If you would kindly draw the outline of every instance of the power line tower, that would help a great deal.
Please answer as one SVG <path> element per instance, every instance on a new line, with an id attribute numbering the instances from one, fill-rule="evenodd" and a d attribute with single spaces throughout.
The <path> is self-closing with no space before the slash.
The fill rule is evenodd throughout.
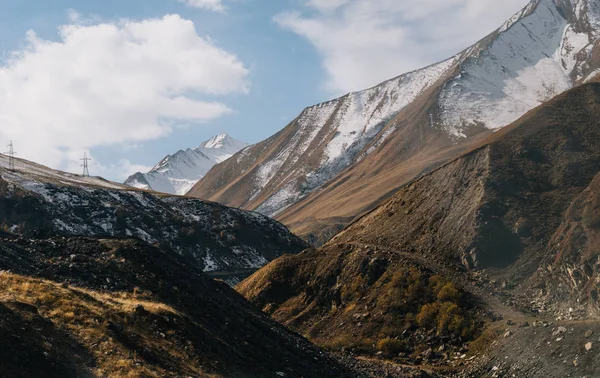
<path id="1" fill-rule="evenodd" d="M 11 171 L 15 171 L 15 159 L 14 157 L 16 153 L 14 150 L 14 146 L 12 140 L 11 140 L 9 145 L 7 146 L 9 150 L 8 150 L 7 154 L 9 157 L 9 170 Z"/>
<path id="2" fill-rule="evenodd" d="M 79 159 L 84 163 L 81 165 L 83 168 L 83 177 L 88 177 L 90 176 L 88 166 L 88 161 L 92 160 L 92 159 L 87 157 L 87 153 L 85 151 L 84 156 L 82 159 Z"/>

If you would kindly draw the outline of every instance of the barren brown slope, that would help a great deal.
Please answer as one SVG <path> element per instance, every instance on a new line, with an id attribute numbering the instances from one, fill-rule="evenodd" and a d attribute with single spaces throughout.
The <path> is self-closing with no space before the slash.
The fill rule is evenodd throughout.
<path id="1" fill-rule="evenodd" d="M 406 108 L 383 129 L 382 134 L 392 128 L 398 130 L 380 145 L 377 140 L 365 147 L 365 151 L 377 147 L 373 152 L 359 157 L 355 163 L 319 189 L 277 215 L 277 219 L 291 228 L 295 233 L 316 245 L 323 244 L 357 217 L 374 208 L 387 199 L 402 186 L 423 174 L 433 170 L 442 164 L 481 143 L 492 132 L 483 128 L 471 128 L 469 138 L 457 140 L 452 138 L 445 132 L 432 126 L 437 120 L 431 115 L 439 112 L 435 99 L 440 88 L 436 87 L 425 92 L 421 97 Z"/>
<path id="2" fill-rule="evenodd" d="M 469 131 L 469 138 L 456 140 L 443 131 L 431 126 L 437 121 L 434 115 L 440 112 L 435 101 L 446 76 L 440 80 L 439 84 L 427 90 L 415 101 L 386 123 L 376 136 L 357 154 L 355 162 L 321 187 L 277 215 L 276 219 L 287 225 L 298 235 L 315 244 L 321 245 L 356 217 L 373 208 L 386 199 L 401 186 L 425 172 L 430 171 L 452 158 L 480 143 L 491 132 L 483 128 L 472 127 Z M 241 153 L 246 155 L 234 157 L 221 164 L 196 185 L 188 195 L 212 200 L 243 208 L 256 209 L 279 189 L 280 182 L 270 182 L 271 189 L 265 188 L 256 198 L 248 194 L 254 189 L 254 178 L 261 165 L 280 153 L 290 138 L 298 133 L 299 124 L 296 120 L 278 134 Z M 337 132 L 326 124 L 309 148 L 291 167 L 286 168 L 292 175 L 304 172 L 307 167 L 317 167 L 327 142 Z M 381 136 L 391 132 L 391 136 L 382 141 Z M 451 70 L 448 77 L 455 72 Z"/>
<path id="3" fill-rule="evenodd" d="M 384 244 L 397 249 L 411 248 L 432 258 L 461 263 L 469 268 L 494 268 L 513 273 L 530 274 L 538 267 L 543 249 L 562 220 L 563 214 L 577 194 L 586 188 L 600 169 L 600 84 L 588 84 L 576 88 L 535 109 L 514 124 L 496 133 L 484 145 L 402 189 L 388 202 L 350 226 L 334 238 L 330 243 L 354 242 Z"/>
<path id="4" fill-rule="evenodd" d="M 548 244 L 546 257 L 530 283 L 530 290 L 526 293 L 529 300 L 535 298 L 539 307 L 550 306 L 564 318 L 582 314 L 596 318 L 600 318 L 600 303 L 599 299 L 600 287 L 600 224 L 600 174 L 598 174 L 587 188 L 573 200 L 561 223 Z"/>
<path id="5" fill-rule="evenodd" d="M 418 348 L 452 344 L 452 332 L 446 339 L 420 338 L 419 333 L 444 337 L 448 317 L 459 316 L 455 324 L 472 324 L 477 336 L 479 320 L 489 311 L 511 319 L 522 319 L 518 309 L 535 311 L 540 309 L 527 295 L 535 284 L 530 278 L 540 267 L 544 267 L 553 252 L 549 249 L 572 203 L 590 184 L 600 169 L 600 84 L 589 84 L 574 89 L 532 111 L 512 125 L 495 134 L 481 146 L 404 187 L 385 203 L 352 224 L 321 248 L 276 260 L 239 285 L 238 290 L 253 302 L 282 322 L 326 346 L 332 341 L 351 348 L 356 337 L 376 339 L 383 337 L 409 341 L 409 352 L 424 351 Z M 408 290 L 416 281 L 430 283 L 432 278 L 455 283 L 460 301 L 447 315 L 446 294 Z M 508 306 L 490 293 L 500 291 Z M 403 272 L 419 270 L 415 280 Z M 544 308 L 557 304 L 547 301 Z M 467 340 L 470 333 L 464 333 L 462 340 Z M 377 349 L 373 347 L 367 350 L 373 354 Z"/>

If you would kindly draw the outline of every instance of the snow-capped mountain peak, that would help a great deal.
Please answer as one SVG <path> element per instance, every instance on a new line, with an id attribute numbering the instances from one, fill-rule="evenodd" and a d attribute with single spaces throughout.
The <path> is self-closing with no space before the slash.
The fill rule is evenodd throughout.
<path id="1" fill-rule="evenodd" d="M 222 133 L 211 138 L 207 141 L 203 143 L 200 147 L 204 148 L 213 149 L 220 149 L 226 146 L 236 142 L 238 142 L 233 139 L 226 133 Z"/>
<path id="2" fill-rule="evenodd" d="M 224 133 L 213 137 L 203 143 L 195 149 L 180 150 L 172 155 L 168 155 L 164 158 L 151 170 L 147 173 L 137 173 L 126 179 L 125 184 L 137 188 L 157 191 L 172 194 L 184 195 L 216 164 L 223 162 L 239 151 L 248 146 L 245 142 L 237 141 Z"/>

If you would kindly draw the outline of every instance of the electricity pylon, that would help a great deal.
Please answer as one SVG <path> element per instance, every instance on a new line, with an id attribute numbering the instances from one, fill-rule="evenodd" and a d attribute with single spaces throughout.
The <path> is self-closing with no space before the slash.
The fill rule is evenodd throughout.
<path id="1" fill-rule="evenodd" d="M 9 170 L 11 171 L 15 171 L 15 162 L 14 155 L 17 153 L 15 153 L 13 144 L 12 140 L 11 140 L 9 145 L 7 146 L 9 150 L 8 150 L 7 154 L 9 157 Z"/>
<path id="2" fill-rule="evenodd" d="M 87 157 L 87 153 L 85 151 L 84 156 L 82 159 L 79 160 L 83 161 L 83 164 L 81 165 L 83 168 L 83 177 L 88 177 L 90 176 L 88 166 L 88 161 L 92 160 L 92 159 Z"/>

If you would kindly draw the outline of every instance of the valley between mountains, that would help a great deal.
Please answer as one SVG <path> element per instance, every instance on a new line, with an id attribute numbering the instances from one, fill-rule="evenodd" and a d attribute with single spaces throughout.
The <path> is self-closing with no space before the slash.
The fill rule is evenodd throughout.
<path id="1" fill-rule="evenodd" d="M 385 203 L 352 224 L 319 249 L 312 249 L 276 260 L 239 285 L 238 290 L 275 319 L 305 335 L 320 345 L 354 354 L 372 356 L 380 353 L 404 364 L 419 363 L 456 367 L 451 376 L 594 376 L 599 374 L 597 341 L 590 338 L 598 333 L 598 277 L 600 265 L 594 231 L 597 227 L 597 176 L 600 171 L 600 119 L 600 84 L 589 84 L 573 89 L 529 113 L 515 123 L 492 136 L 478 147 L 404 187 Z M 540 341 L 533 353 L 527 339 Z M 559 363 L 553 360 L 558 356 L 564 360 Z"/>
<path id="2" fill-rule="evenodd" d="M 124 184 L 58 171 L 33 162 L 0 154 L 0 377 L 128 377 L 293 378 L 600 377 L 600 2 L 593 0 L 534 0 L 492 34 L 446 61 L 394 78 L 375 87 L 307 108 L 280 132 L 252 146 L 221 133 L 199 146 L 167 156 L 149 172 L 132 175 Z"/>

